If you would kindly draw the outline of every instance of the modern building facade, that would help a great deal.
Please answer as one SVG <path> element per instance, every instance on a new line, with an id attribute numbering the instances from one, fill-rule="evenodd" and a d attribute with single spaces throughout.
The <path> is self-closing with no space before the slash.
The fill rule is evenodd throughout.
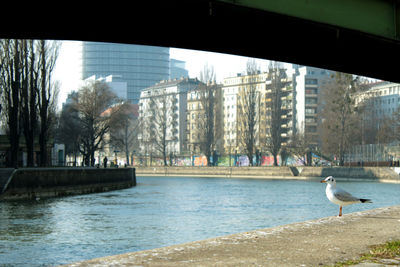
<path id="1" fill-rule="evenodd" d="M 83 42 L 82 47 L 82 80 L 94 75 L 97 77 L 106 77 L 110 75 L 117 76 L 123 81 L 127 82 L 127 98 L 131 103 L 138 104 L 141 90 L 151 86 L 162 80 L 168 79 L 170 74 L 170 65 L 169 48 L 163 47 L 146 46 L 125 44 L 94 42 Z"/>
<path id="2" fill-rule="evenodd" d="M 169 79 L 174 79 L 187 78 L 189 77 L 188 70 L 186 70 L 186 62 L 184 61 L 179 60 L 175 59 L 170 59 L 170 70 Z"/>
<path id="3" fill-rule="evenodd" d="M 97 77 L 94 75 L 86 79 L 86 80 L 91 81 L 100 81 L 105 83 L 109 86 L 111 90 L 118 98 L 123 99 L 127 99 L 128 91 L 128 87 L 127 82 L 123 80 L 121 76 L 110 75 L 106 77 Z"/>

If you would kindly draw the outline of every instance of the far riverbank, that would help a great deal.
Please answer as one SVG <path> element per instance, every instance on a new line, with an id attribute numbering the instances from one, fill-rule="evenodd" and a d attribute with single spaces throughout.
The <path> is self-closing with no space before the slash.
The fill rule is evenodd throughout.
<path id="1" fill-rule="evenodd" d="M 300 166 L 256 167 L 171 167 L 136 167 L 136 176 L 180 176 L 203 177 L 234 178 L 274 179 L 293 179 L 304 180 L 324 178 L 331 175 L 340 180 L 362 180 L 395 183 L 400 183 L 400 168 L 390 167 L 322 167 Z"/>

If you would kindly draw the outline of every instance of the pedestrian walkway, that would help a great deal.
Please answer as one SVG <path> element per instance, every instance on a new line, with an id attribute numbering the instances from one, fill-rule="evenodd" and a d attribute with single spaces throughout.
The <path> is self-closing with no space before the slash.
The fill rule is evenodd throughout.
<path id="1" fill-rule="evenodd" d="M 369 252 L 371 246 L 384 243 L 393 240 L 400 240 L 400 206 L 395 206 L 350 214 L 346 214 L 341 217 L 334 216 L 321 219 L 231 235 L 167 247 L 95 259 L 88 261 L 68 265 L 71 266 L 328 266 L 340 262 L 358 259 L 361 255 Z M 356 266 L 382 266 L 368 263 L 361 263 Z"/>

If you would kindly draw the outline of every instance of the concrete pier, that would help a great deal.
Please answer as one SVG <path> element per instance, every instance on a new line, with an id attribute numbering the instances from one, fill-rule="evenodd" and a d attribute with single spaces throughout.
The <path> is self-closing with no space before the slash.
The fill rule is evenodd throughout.
<path id="1" fill-rule="evenodd" d="M 384 243 L 388 241 L 400 239 L 400 206 L 395 206 L 343 215 L 341 218 L 335 216 L 271 228 L 258 230 L 167 247 L 107 257 L 66 265 L 71 267 L 96 266 L 311 266 L 332 265 L 338 262 L 358 258 L 361 254 L 369 252 L 370 246 Z"/>
<path id="2" fill-rule="evenodd" d="M 32 199 L 73 195 L 102 192 L 132 187 L 136 185 L 136 177 L 134 168 L 110 168 L 104 169 L 79 167 L 77 168 L 32 168 L 6 169 L 0 173 L 0 200 L 15 200 Z"/>

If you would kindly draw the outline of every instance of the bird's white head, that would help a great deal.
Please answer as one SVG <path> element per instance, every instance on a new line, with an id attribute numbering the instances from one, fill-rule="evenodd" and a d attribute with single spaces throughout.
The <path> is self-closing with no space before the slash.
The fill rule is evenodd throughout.
<path id="1" fill-rule="evenodd" d="M 329 176 L 324 179 L 319 182 L 323 183 L 326 183 L 332 185 L 336 185 L 336 180 L 331 176 Z"/>

